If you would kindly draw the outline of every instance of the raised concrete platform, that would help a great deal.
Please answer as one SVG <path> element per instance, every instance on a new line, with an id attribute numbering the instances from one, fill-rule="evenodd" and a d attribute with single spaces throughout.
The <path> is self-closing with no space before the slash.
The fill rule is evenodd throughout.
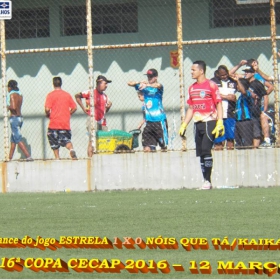
<path id="1" fill-rule="evenodd" d="M 170 152 L 144 153 L 140 152 L 136 153 L 104 155 L 96 155 L 90 160 L 80 160 L 76 161 L 68 160 L 55 161 L 51 160 L 38 160 L 33 162 L 15 161 L 0 163 L 1 178 L 0 182 L 2 192 L 43 192 L 76 191 L 94 191 L 140 189 L 162 189 L 199 188 L 202 183 L 202 178 L 199 159 L 195 155 L 195 151 L 182 152 L 181 151 Z M 280 155 L 280 148 L 271 149 L 243 150 L 213 152 L 214 164 L 212 175 L 212 183 L 214 187 L 223 186 L 256 187 L 280 186 L 280 165 L 279 161 Z"/>

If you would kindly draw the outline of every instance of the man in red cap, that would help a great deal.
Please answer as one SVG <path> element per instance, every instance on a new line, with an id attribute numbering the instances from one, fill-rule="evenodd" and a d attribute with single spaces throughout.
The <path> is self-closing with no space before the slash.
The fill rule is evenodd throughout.
<path id="1" fill-rule="evenodd" d="M 96 87 L 94 90 L 94 105 L 95 119 L 97 123 L 97 130 L 101 130 L 106 131 L 108 130 L 105 114 L 111 109 L 112 103 L 109 99 L 105 92 L 107 88 L 109 82 L 110 84 L 112 81 L 107 79 L 104 75 L 99 75 L 96 80 Z M 91 119 L 90 114 L 90 93 L 89 89 L 84 91 L 76 94 L 75 97 L 76 101 L 80 106 L 84 112 L 84 113 L 88 115 L 86 125 L 89 134 L 88 153 L 88 157 L 92 157 L 94 151 L 92 145 Z M 86 102 L 85 107 L 81 99 L 84 98 Z"/>
<path id="2" fill-rule="evenodd" d="M 156 149 L 157 143 L 161 147 L 162 151 L 167 151 L 168 140 L 167 123 L 166 116 L 162 103 L 163 89 L 163 85 L 157 82 L 158 74 L 156 69 L 152 68 L 147 71 L 146 76 L 147 74 L 148 81 L 137 82 L 133 81 L 128 82 L 128 86 L 134 86 L 136 90 L 142 92 L 144 97 L 144 105 L 146 125 L 143 131 L 142 138 L 142 143 L 145 152 L 149 152 Z"/>

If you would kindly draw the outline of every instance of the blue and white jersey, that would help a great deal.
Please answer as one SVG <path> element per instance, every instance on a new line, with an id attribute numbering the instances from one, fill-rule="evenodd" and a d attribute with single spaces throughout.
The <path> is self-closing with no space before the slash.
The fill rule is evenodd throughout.
<path id="1" fill-rule="evenodd" d="M 259 73 L 255 73 L 254 76 L 255 79 L 259 81 L 264 85 L 265 81 L 265 80 Z"/>
<path id="2" fill-rule="evenodd" d="M 239 121 L 250 120 L 252 117 L 252 107 L 254 103 L 254 101 L 249 90 L 248 91 L 247 89 L 246 94 L 241 94 L 238 99 L 236 103 L 236 120 Z"/>
<path id="3" fill-rule="evenodd" d="M 145 116 L 146 121 L 155 122 L 161 121 L 165 119 L 166 119 L 166 117 L 162 103 L 163 89 L 163 87 L 160 89 L 148 86 L 147 87 L 141 90 L 141 91 L 144 95 Z M 141 84 L 137 84 L 135 87 L 136 90 L 139 90 L 139 85 Z"/>

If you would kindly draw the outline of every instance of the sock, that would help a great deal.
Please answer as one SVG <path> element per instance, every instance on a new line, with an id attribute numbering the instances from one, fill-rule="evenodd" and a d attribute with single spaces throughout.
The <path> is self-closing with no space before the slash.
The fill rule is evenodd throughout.
<path id="1" fill-rule="evenodd" d="M 205 180 L 209 181 L 211 184 L 211 176 L 213 161 L 213 159 L 211 155 L 206 155 L 208 156 L 204 156 L 204 162 L 205 176 Z"/>
<path id="2" fill-rule="evenodd" d="M 204 157 L 200 157 L 200 161 L 201 169 L 203 175 L 204 181 L 205 179 L 205 168 Z"/>
<path id="3" fill-rule="evenodd" d="M 270 144 L 270 138 L 269 137 L 265 137 L 264 140 L 265 142 Z"/>

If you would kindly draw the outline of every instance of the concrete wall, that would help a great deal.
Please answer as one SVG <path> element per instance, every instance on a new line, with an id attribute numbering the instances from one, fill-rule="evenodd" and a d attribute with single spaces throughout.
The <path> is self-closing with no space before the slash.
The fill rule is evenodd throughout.
<path id="1" fill-rule="evenodd" d="M 200 188 L 202 181 L 199 159 L 195 157 L 195 150 L 186 152 L 170 152 L 164 153 L 160 152 L 147 154 L 141 152 L 135 153 L 104 155 L 96 155 L 90 160 L 70 161 L 72 160 L 23 162 L 17 161 L 0 163 L 1 179 L 0 183 L 2 192 L 48 192 L 71 191 L 92 191 L 140 189 L 147 189 L 154 190 L 161 189 Z M 244 150 L 213 152 L 214 164 L 212 175 L 212 183 L 214 187 L 225 186 L 254 187 L 280 186 L 280 166 L 279 161 L 280 149 L 274 148 L 272 149 Z"/>

